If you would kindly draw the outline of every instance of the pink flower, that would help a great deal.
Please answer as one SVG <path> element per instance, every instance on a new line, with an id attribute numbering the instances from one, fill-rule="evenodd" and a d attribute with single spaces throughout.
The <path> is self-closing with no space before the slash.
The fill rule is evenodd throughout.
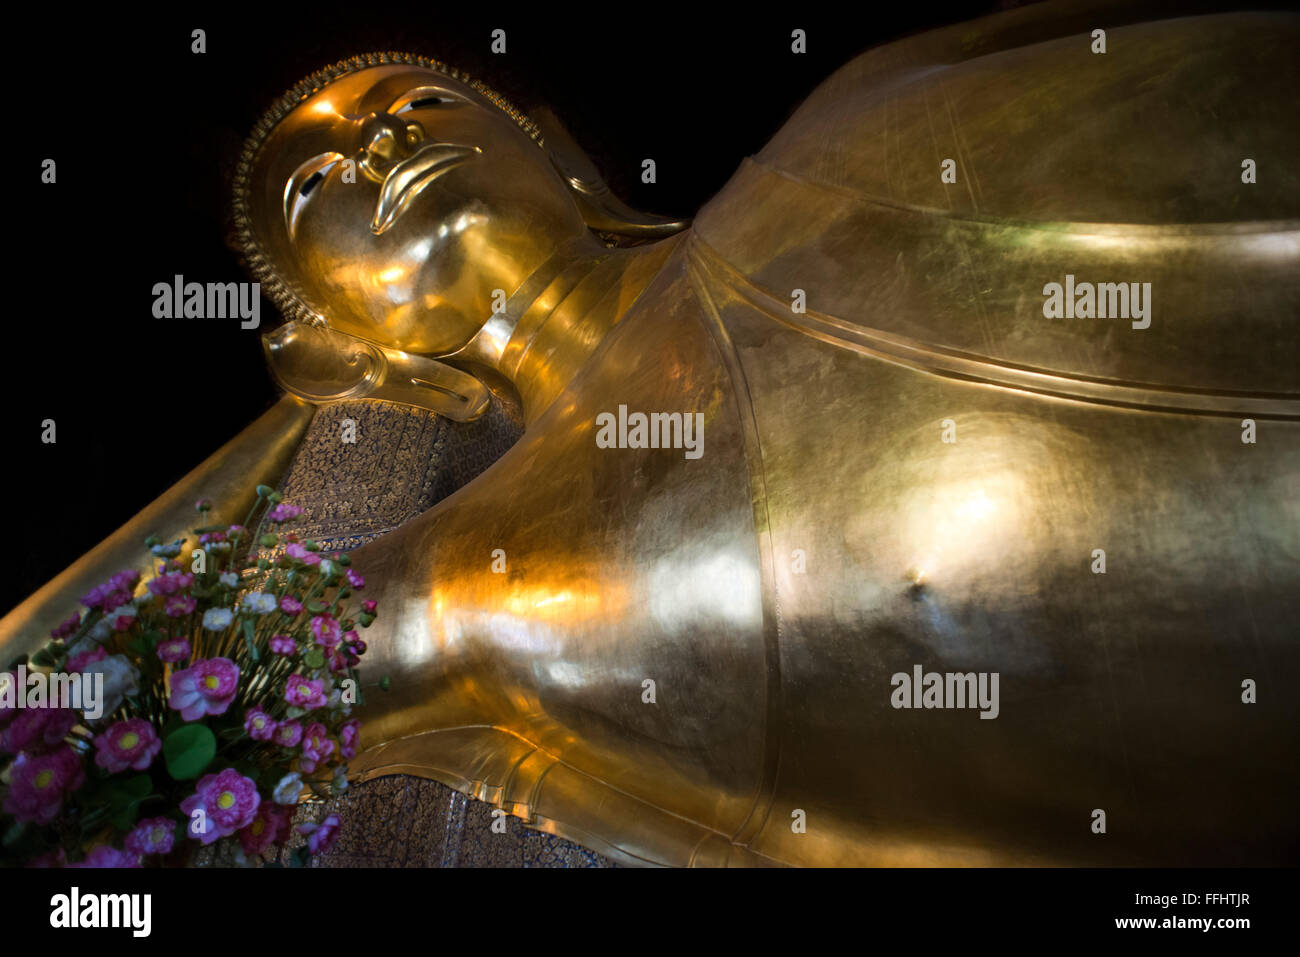
<path id="1" fill-rule="evenodd" d="M 375 614 L 377 609 L 377 601 L 373 599 L 369 599 L 362 602 L 362 610 L 368 614 Z"/>
<path id="2" fill-rule="evenodd" d="M 181 810 L 189 819 L 186 832 L 206 846 L 251 824 L 261 802 L 255 783 L 232 768 L 228 768 L 217 774 L 209 774 L 200 779 L 196 792 L 181 803 Z M 201 809 L 202 815 L 195 814 Z"/>
<path id="3" fill-rule="evenodd" d="M 157 655 L 163 662 L 176 663 L 188 659 L 192 653 L 191 646 L 187 639 L 178 637 L 161 641 L 157 647 Z"/>
<path id="4" fill-rule="evenodd" d="M 318 824 L 309 823 L 298 826 L 298 831 L 308 837 L 308 852 L 313 855 L 327 852 L 331 849 L 338 837 L 338 831 L 341 821 L 337 814 L 331 814 Z"/>
<path id="5" fill-rule="evenodd" d="M 91 609 L 96 608 L 102 605 L 104 599 L 113 589 L 107 584 L 101 584 L 94 587 L 85 595 L 80 600 L 84 606 Z"/>
<path id="6" fill-rule="evenodd" d="M 140 864 L 137 856 L 128 852 L 120 851 L 106 845 L 99 845 L 92 849 L 81 863 L 66 865 L 70 868 L 139 868 Z"/>
<path id="7" fill-rule="evenodd" d="M 183 617 L 190 614 L 195 610 L 197 602 L 191 595 L 177 595 L 168 599 L 165 605 L 165 614 L 170 617 L 175 618 Z"/>
<path id="8" fill-rule="evenodd" d="M 225 713 L 236 695 L 240 669 L 230 660 L 223 657 L 199 661 L 187 669 L 173 672 L 170 679 L 171 693 L 168 704 L 171 709 L 180 711 L 183 720 L 192 721 L 207 715 L 219 715 Z"/>
<path id="9" fill-rule="evenodd" d="M 49 824 L 59 813 L 65 796 L 81 787 L 85 779 L 84 769 L 80 758 L 70 746 L 65 745 L 53 752 L 38 755 L 20 754 L 12 766 L 10 788 L 2 808 L 20 821 L 29 821 L 42 825 Z"/>
<path id="10" fill-rule="evenodd" d="M 286 615 L 290 617 L 296 616 L 302 611 L 303 605 L 295 597 L 288 595 L 281 598 L 279 603 L 281 611 Z"/>
<path id="11" fill-rule="evenodd" d="M 300 761 L 300 767 L 303 773 L 310 774 L 314 772 L 320 764 L 326 761 L 335 750 L 335 742 L 329 738 L 326 727 L 322 723 L 316 722 L 308 726 L 304 734 L 302 745 L 302 757 Z"/>
<path id="12" fill-rule="evenodd" d="M 254 741 L 268 741 L 273 739 L 277 724 L 261 707 L 255 706 L 246 711 L 246 718 L 244 724 L 244 729 Z"/>
<path id="13" fill-rule="evenodd" d="M 285 656 L 293 655 L 297 650 L 297 645 L 293 638 L 285 635 L 273 635 L 269 642 L 270 650 L 274 653 Z"/>
<path id="14" fill-rule="evenodd" d="M 321 560 L 320 556 L 297 543 L 291 543 L 286 547 L 285 551 L 288 556 L 310 566 L 314 566 L 319 564 Z"/>
<path id="15" fill-rule="evenodd" d="M 108 584 L 115 590 L 121 590 L 129 592 L 133 592 L 136 585 L 141 577 L 139 572 L 133 569 L 127 569 L 116 574 L 111 577 Z"/>
<path id="16" fill-rule="evenodd" d="M 131 600 L 132 592 L 139 577 L 139 573 L 132 570 L 127 570 L 114 575 L 106 582 L 96 586 L 81 599 L 81 603 L 88 608 L 100 608 L 107 613 Z"/>
<path id="17" fill-rule="evenodd" d="M 361 722 L 355 718 L 344 723 L 339 730 L 340 754 L 346 760 L 351 760 L 355 755 L 360 739 L 360 730 Z"/>
<path id="18" fill-rule="evenodd" d="M 303 509 L 297 506 L 286 503 L 282 503 L 272 508 L 268 514 L 269 521 L 279 524 L 293 519 L 303 514 Z"/>
<path id="19" fill-rule="evenodd" d="M 348 567 L 345 572 L 345 576 L 349 584 L 355 589 L 360 590 L 365 587 L 365 579 L 351 567 Z"/>
<path id="20" fill-rule="evenodd" d="M 30 708 L 22 710 L 9 722 L 0 735 L 0 750 L 12 753 L 45 749 L 60 745 L 78 722 L 75 712 L 67 708 Z"/>
<path id="21" fill-rule="evenodd" d="M 242 848 L 246 854 L 255 855 L 261 853 L 287 835 L 290 827 L 290 816 L 287 810 L 279 807 L 270 801 L 263 801 L 260 806 L 252 822 L 239 833 L 239 840 Z"/>
<path id="22" fill-rule="evenodd" d="M 303 730 L 299 721 L 289 720 L 279 724 L 274 733 L 275 743 L 287 748 L 295 748 L 303 738 Z"/>
<path id="23" fill-rule="evenodd" d="M 171 596 L 183 593 L 193 584 L 194 574 L 176 572 L 161 575 L 150 580 L 147 584 L 148 591 L 157 596 Z"/>
<path id="24" fill-rule="evenodd" d="M 151 724 L 146 719 L 132 718 L 114 724 L 93 739 L 96 750 L 95 763 L 112 774 L 131 769 L 143 771 L 149 767 L 161 749 L 162 743 Z"/>
<path id="25" fill-rule="evenodd" d="M 114 575 L 106 582 L 96 586 L 81 599 L 81 603 L 88 608 L 101 608 L 105 611 L 110 611 L 130 600 L 131 592 L 139 578 L 139 573 L 133 570 L 125 570 Z"/>
<path id="26" fill-rule="evenodd" d="M 211 543 L 222 542 L 227 541 L 225 533 L 218 531 L 216 532 L 204 533 L 199 536 L 199 545 Z"/>
<path id="27" fill-rule="evenodd" d="M 327 613 L 313 617 L 311 621 L 311 628 L 317 644 L 322 645 L 327 651 L 331 651 L 341 642 L 341 628 L 339 622 Z"/>
<path id="28" fill-rule="evenodd" d="M 284 696 L 288 704 L 308 710 L 326 706 L 326 697 L 324 693 L 324 682 L 320 680 L 309 680 L 300 675 L 289 676 Z"/>
<path id="29" fill-rule="evenodd" d="M 135 856 L 162 855 L 170 853 L 174 847 L 176 824 L 172 819 L 165 817 L 156 817 L 143 820 L 125 837 L 124 846 L 127 851 Z"/>
<path id="30" fill-rule="evenodd" d="M 107 658 L 108 654 L 105 648 L 101 646 L 97 646 L 91 650 L 83 652 L 70 658 L 68 662 L 68 668 L 70 672 L 80 673 L 85 671 L 89 665 Z"/>
<path id="31" fill-rule="evenodd" d="M 75 613 L 50 632 L 51 637 L 55 639 L 62 639 L 73 633 L 77 629 L 80 624 L 80 613 Z"/>

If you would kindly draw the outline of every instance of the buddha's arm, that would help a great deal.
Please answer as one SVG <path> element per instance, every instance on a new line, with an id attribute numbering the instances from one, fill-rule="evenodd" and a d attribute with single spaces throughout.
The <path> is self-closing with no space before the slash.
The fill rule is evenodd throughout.
<path id="1" fill-rule="evenodd" d="M 48 639 L 50 631 L 77 609 L 80 596 L 115 573 L 128 568 L 146 569 L 149 555 L 143 544 L 146 537 L 154 534 L 166 541 L 187 537 L 196 523 L 195 502 L 202 497 L 212 500 L 214 506 L 203 521 L 208 524 L 239 522 L 253 504 L 257 484 L 275 484 L 286 469 L 311 418 L 313 406 L 287 395 L 123 526 L 0 620 L 0 666 L 20 654 L 32 652 Z"/>

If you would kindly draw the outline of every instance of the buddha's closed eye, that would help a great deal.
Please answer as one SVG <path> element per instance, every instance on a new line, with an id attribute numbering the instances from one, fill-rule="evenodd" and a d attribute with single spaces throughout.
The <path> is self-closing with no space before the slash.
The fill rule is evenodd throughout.
<path id="1" fill-rule="evenodd" d="M 313 157 L 299 166 L 286 182 L 283 199 L 283 211 L 285 227 L 291 240 L 295 238 L 298 220 L 309 198 L 318 186 L 344 157 L 338 152 L 327 152 Z"/>

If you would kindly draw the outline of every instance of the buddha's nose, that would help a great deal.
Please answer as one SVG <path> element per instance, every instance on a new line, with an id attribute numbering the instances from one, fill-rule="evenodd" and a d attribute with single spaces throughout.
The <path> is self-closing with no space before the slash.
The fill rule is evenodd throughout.
<path id="1" fill-rule="evenodd" d="M 425 136 L 423 128 L 416 122 L 405 122 L 389 113 L 372 112 L 361 121 L 361 149 L 367 156 L 391 163 L 399 161 L 412 153 Z"/>

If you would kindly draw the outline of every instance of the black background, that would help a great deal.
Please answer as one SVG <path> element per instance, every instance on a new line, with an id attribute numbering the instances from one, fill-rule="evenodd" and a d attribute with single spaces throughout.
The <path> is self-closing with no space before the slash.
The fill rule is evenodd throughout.
<path id="1" fill-rule="evenodd" d="M 988 13 L 1016 3 L 914 4 L 772 11 L 653 3 L 547 4 L 524 10 L 424 2 L 222 6 L 133 13 L 126 7 L 61 25 L 53 14 L 10 61 L 8 184 L 21 195 L 8 256 L 6 361 L 12 373 L 5 511 L 7 561 L 0 579 L 0 611 L 12 607 L 113 531 L 275 402 L 276 395 L 260 354 L 259 335 L 279 318 L 264 300 L 261 330 L 242 330 L 237 320 L 155 320 L 152 287 L 179 273 L 191 282 L 249 279 L 230 245 L 230 181 L 242 141 L 269 103 L 312 71 L 350 55 L 375 50 L 403 50 L 438 58 L 481 79 L 523 107 L 545 103 L 555 110 L 625 202 L 653 212 L 689 216 L 725 184 L 744 156 L 757 152 L 820 81 L 863 49 L 915 31 Z M 808 53 L 789 52 L 793 27 L 808 31 Z M 640 162 L 655 157 L 659 182 L 640 183 Z M 507 30 L 507 54 L 489 52 L 491 30 Z M 57 184 L 40 183 L 41 161 L 57 160 Z M 206 30 L 207 53 L 191 53 L 191 30 Z M 57 443 L 41 443 L 41 422 L 55 419 Z"/>

